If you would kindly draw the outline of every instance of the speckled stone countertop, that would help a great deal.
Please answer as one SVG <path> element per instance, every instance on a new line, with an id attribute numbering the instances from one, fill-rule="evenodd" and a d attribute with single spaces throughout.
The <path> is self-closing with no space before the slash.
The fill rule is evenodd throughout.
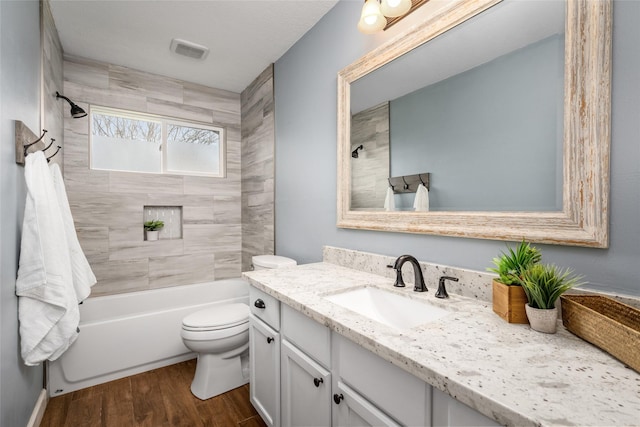
<path id="1" fill-rule="evenodd" d="M 432 285 L 427 293 L 414 293 L 411 286 L 396 289 L 389 278 L 328 263 L 315 263 L 289 268 L 248 272 L 242 274 L 252 285 L 430 384 L 502 424 L 521 426 L 537 425 L 618 426 L 640 425 L 640 375 L 606 353 L 570 333 L 560 323 L 557 334 L 549 335 L 532 331 L 528 325 L 508 324 L 492 312 L 491 303 L 450 293 L 451 299 L 441 300 L 434 297 L 435 290 Z M 452 312 L 441 319 L 410 329 L 399 330 L 379 323 L 325 300 L 324 296 L 363 286 L 378 287 L 445 308 Z"/>

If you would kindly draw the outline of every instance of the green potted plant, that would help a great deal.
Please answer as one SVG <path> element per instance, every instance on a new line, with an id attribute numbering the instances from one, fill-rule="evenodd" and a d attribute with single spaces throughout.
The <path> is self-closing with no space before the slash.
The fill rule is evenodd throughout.
<path id="1" fill-rule="evenodd" d="M 146 235 L 146 241 L 153 241 L 158 240 L 159 230 L 164 227 L 164 222 L 161 220 L 151 220 L 144 222 L 144 228 Z"/>
<path id="2" fill-rule="evenodd" d="M 558 314 L 555 304 L 558 298 L 564 293 L 570 289 L 581 284 L 581 277 L 573 274 L 572 270 L 568 269 L 561 269 L 552 264 L 547 265 L 539 264 L 531 266 L 524 271 L 521 280 L 521 285 L 527 297 L 528 303 L 525 307 L 527 316 L 532 329 L 540 332 L 549 333 L 556 333 Z"/>
<path id="3" fill-rule="evenodd" d="M 521 285 L 521 278 L 524 271 L 531 266 L 539 263 L 541 259 L 541 254 L 539 250 L 528 243 L 523 239 L 519 244 L 515 250 L 509 247 L 507 252 L 502 252 L 501 256 L 493 259 L 495 267 L 486 269 L 495 273 L 500 277 L 493 280 L 492 287 L 492 291 L 493 311 L 509 323 L 517 323 L 524 324 L 528 323 L 525 308 L 527 301 L 526 295 Z"/>

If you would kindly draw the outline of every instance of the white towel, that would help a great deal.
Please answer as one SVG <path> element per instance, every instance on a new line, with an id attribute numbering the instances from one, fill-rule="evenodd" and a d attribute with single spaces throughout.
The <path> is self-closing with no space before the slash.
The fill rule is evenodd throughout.
<path id="1" fill-rule="evenodd" d="M 25 161 L 25 179 L 27 186 L 27 195 L 24 215 L 18 276 L 16 283 L 16 293 L 18 297 L 18 314 L 20 323 L 21 351 L 22 357 L 26 365 L 36 365 L 47 359 L 54 360 L 62 354 L 75 340 L 78 334 L 79 314 L 78 303 L 73 286 L 69 251 L 62 218 L 52 178 L 43 152 L 39 151 L 28 155 Z"/>
<path id="2" fill-rule="evenodd" d="M 387 211 L 394 211 L 395 209 L 395 200 L 393 188 L 390 185 L 387 190 L 384 205 L 384 209 Z"/>
<path id="3" fill-rule="evenodd" d="M 413 206 L 416 211 L 429 211 L 429 196 L 427 188 L 421 183 L 418 187 L 416 193 Z"/>
<path id="4" fill-rule="evenodd" d="M 78 303 L 86 299 L 89 295 L 91 291 L 91 287 L 96 283 L 96 278 L 85 256 L 78 240 L 73 220 L 62 175 L 59 166 L 53 163 L 50 167 L 52 177 L 64 226 L 64 230 L 69 248 L 71 267 L 73 279 L 73 283 Z"/>

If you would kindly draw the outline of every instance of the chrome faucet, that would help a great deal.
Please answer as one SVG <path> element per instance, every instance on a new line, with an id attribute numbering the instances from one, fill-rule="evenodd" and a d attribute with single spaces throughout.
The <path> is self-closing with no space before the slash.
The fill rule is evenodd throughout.
<path id="1" fill-rule="evenodd" d="M 410 255 L 402 255 L 396 259 L 393 267 L 396 271 L 397 276 L 394 285 L 396 287 L 405 287 L 405 284 L 403 280 L 402 275 L 401 269 L 405 262 L 409 261 L 412 264 L 414 272 L 414 291 L 419 292 L 424 292 L 428 290 L 425 284 L 424 279 L 420 265 L 416 258 Z"/>

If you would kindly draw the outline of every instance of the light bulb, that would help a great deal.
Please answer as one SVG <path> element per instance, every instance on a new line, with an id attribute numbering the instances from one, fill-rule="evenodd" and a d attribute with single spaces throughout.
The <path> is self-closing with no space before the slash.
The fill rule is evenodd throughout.
<path id="1" fill-rule="evenodd" d="M 410 9 L 412 4 L 411 0 L 383 0 L 380 8 L 383 15 L 389 17 L 398 17 L 403 15 L 407 13 Z"/>
<path id="2" fill-rule="evenodd" d="M 383 30 L 386 25 L 386 19 L 380 11 L 380 5 L 377 0 L 367 0 L 363 7 L 361 17 L 358 25 L 358 29 L 365 34 L 371 34 Z"/>

